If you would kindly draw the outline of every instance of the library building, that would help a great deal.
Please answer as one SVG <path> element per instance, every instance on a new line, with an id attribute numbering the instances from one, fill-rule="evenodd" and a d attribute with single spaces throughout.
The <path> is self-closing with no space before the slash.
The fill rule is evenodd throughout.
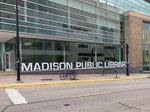
<path id="1" fill-rule="evenodd" d="M 90 71 L 92 73 L 98 73 L 100 69 L 107 68 L 111 68 L 118 69 L 119 72 L 125 72 L 128 65 L 130 72 L 146 72 L 150 71 L 150 0 L 18 0 L 18 12 L 19 18 L 18 22 L 19 26 L 19 40 L 20 62 L 21 72 L 28 72 L 47 71 L 51 72 L 66 69 L 76 69 L 82 72 Z M 0 71 L 4 72 L 11 71 L 16 71 L 16 4 L 16 0 L 0 0 Z"/>

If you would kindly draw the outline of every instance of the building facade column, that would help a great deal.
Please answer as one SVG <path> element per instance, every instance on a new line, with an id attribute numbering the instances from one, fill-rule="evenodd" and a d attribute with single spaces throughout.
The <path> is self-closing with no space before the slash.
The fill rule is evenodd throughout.
<path id="1" fill-rule="evenodd" d="M 129 49 L 129 64 L 130 70 L 134 72 L 134 71 L 138 71 L 142 69 L 143 67 L 143 54 L 142 43 L 143 45 L 142 40 L 142 24 L 144 19 L 144 15 L 139 14 L 131 11 L 125 13 L 125 41 L 127 45 L 128 43 Z"/>
<path id="2" fill-rule="evenodd" d="M 2 67 L 2 71 L 5 71 L 5 44 L 3 43 L 1 43 L 1 57 Z"/>

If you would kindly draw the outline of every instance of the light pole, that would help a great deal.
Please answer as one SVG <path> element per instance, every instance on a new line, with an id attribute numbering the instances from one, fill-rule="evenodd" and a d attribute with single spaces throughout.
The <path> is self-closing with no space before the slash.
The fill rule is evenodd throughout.
<path id="1" fill-rule="evenodd" d="M 91 62 L 95 61 L 94 60 L 93 58 L 94 56 L 94 49 L 92 49 L 91 54 Z"/>
<path id="2" fill-rule="evenodd" d="M 126 76 L 127 76 L 131 75 L 129 73 L 129 64 L 128 59 L 129 51 L 129 47 L 127 43 L 126 46 L 126 61 L 127 59 L 126 67 Z"/>
<path id="3" fill-rule="evenodd" d="M 20 76 L 20 48 L 19 43 L 20 45 L 19 36 L 19 16 L 18 12 L 19 14 L 18 5 L 18 0 L 16 0 L 16 62 L 17 76 L 17 81 L 21 81 Z"/>

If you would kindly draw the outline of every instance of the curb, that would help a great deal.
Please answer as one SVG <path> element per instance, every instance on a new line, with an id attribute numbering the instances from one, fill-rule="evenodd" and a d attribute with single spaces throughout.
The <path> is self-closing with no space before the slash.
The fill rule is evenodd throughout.
<path id="1" fill-rule="evenodd" d="M 84 84 L 93 83 L 108 82 L 124 81 L 129 80 L 135 80 L 146 79 L 149 77 L 133 77 L 129 78 L 123 78 L 109 79 L 94 80 L 89 80 L 75 81 L 64 81 L 54 82 L 40 83 L 33 83 L 19 84 L 2 84 L 0 85 L 0 89 L 4 89 L 8 88 L 6 89 L 13 88 L 22 88 L 33 87 L 48 86 L 60 86 L 64 85 L 77 84 Z"/>
<path id="2" fill-rule="evenodd" d="M 15 73 L 0 73 L 0 76 L 15 76 L 17 74 Z"/>

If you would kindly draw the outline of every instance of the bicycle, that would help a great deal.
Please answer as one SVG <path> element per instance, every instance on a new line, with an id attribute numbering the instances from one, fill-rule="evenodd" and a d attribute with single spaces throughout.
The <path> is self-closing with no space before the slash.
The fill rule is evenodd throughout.
<path id="1" fill-rule="evenodd" d="M 72 80 L 75 80 L 77 77 L 77 72 L 76 74 L 75 70 L 65 70 L 59 75 L 61 76 L 59 76 L 61 80 L 65 80 L 66 78 L 70 76 L 71 81 Z"/>

